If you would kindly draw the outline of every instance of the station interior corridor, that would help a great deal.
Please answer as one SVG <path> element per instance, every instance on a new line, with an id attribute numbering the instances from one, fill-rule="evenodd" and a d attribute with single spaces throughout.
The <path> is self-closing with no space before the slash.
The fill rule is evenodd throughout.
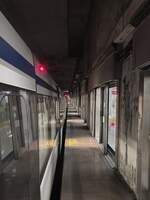
<path id="1" fill-rule="evenodd" d="M 63 172 L 62 187 L 61 200 L 122 200 L 133 200 L 134 196 L 127 186 L 115 172 L 111 167 L 106 159 L 104 155 L 101 151 L 99 146 L 95 139 L 92 137 L 86 125 L 82 119 L 75 113 L 68 113 L 67 128 L 65 147 L 64 168 Z"/>
<path id="2" fill-rule="evenodd" d="M 0 200 L 137 200 L 150 200 L 150 0 L 47 0 L 43 1 L 35 0 L 0 0 Z"/>

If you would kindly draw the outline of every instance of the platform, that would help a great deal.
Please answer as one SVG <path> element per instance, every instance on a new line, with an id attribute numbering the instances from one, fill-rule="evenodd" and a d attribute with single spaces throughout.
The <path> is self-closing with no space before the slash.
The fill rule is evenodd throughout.
<path id="1" fill-rule="evenodd" d="M 71 117 L 68 121 L 66 143 L 64 166 L 63 178 L 62 187 L 61 200 L 129 200 L 133 199 L 132 194 L 129 189 L 123 181 L 118 177 L 114 171 L 110 166 L 104 156 L 100 150 L 99 146 L 94 139 L 91 137 L 86 125 L 80 118 L 75 117 L 75 118 Z"/>

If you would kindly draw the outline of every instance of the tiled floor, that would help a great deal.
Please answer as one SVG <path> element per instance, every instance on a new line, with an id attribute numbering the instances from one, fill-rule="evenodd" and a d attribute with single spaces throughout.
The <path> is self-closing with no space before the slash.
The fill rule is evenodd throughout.
<path id="1" fill-rule="evenodd" d="M 78 118 L 74 119 L 71 117 L 68 121 L 67 135 L 66 144 L 65 156 L 64 167 L 63 179 L 62 188 L 61 200 L 129 200 L 133 199 L 133 195 L 129 191 L 126 185 L 120 181 L 120 180 L 110 167 L 104 157 L 95 141 L 89 134 L 88 130 L 84 124 L 83 121 Z"/>

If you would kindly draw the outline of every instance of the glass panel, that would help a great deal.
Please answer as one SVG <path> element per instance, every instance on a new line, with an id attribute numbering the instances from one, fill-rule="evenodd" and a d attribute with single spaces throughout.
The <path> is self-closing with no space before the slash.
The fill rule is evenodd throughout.
<path id="1" fill-rule="evenodd" d="M 1 110 L 0 115 L 1 115 L 1 119 L 6 119 L 0 121 L 4 121 L 7 125 L 7 127 L 3 128 L 3 132 L 1 135 L 1 142 L 3 141 L 3 144 L 1 143 L 1 148 L 4 148 L 3 147 L 7 149 L 7 154 L 6 153 L 5 155 L 5 159 L 8 154 L 9 153 L 14 152 L 13 156 L 7 157 L 7 159 L 3 160 L 1 164 L 0 185 L 3 186 L 3 190 L 0 190 L 0 196 L 2 200 L 17 199 L 23 200 L 24 199 L 28 199 L 29 195 L 29 162 L 28 164 L 29 159 L 28 155 L 25 149 L 26 148 L 22 148 L 23 139 L 22 135 L 20 110 L 20 106 L 19 95 L 14 97 L 11 93 L 8 97 L 6 96 L 0 105 Z M 2 141 L 4 130 L 8 130 L 4 133 L 7 133 L 9 130 L 9 143 L 7 138 L 7 144 L 6 141 L 6 137 L 5 139 L 5 143 L 3 139 Z M 4 116 L 3 112 L 5 112 L 5 117 Z M 10 125 L 10 120 L 11 122 L 11 128 Z M 5 107 L 5 111 L 4 110 Z"/>
<path id="2" fill-rule="evenodd" d="M 2 189 L 0 189 L 0 196 L 2 200 L 12 200 L 16 199 L 23 200 L 35 199 L 38 200 L 40 196 L 39 183 L 39 171 L 38 164 L 39 160 L 38 141 L 33 140 L 31 130 L 32 132 L 31 125 L 32 122 L 30 113 L 36 113 L 36 106 L 31 106 L 33 110 L 30 110 L 28 94 L 23 91 L 17 91 L 14 96 L 12 91 L 8 95 L 2 98 L 0 95 L 0 151 L 1 155 L 0 166 L 0 185 Z M 34 121 L 35 125 L 34 130 L 36 134 L 38 132 L 35 130 L 36 122 Z M 33 105 L 36 100 L 33 97 L 32 100 L 34 100 Z M 34 138 L 38 138 L 35 134 Z"/>
<path id="3" fill-rule="evenodd" d="M 50 151 L 52 148 L 52 141 L 50 140 L 50 136 L 51 134 L 49 130 L 50 130 L 49 126 L 49 122 L 50 116 L 48 112 L 49 112 L 48 109 L 49 111 L 47 104 L 47 99 L 48 98 L 39 96 L 38 99 L 38 123 L 39 141 L 39 166 L 41 175 L 41 177 L 43 173 L 47 162 Z"/>
<path id="4" fill-rule="evenodd" d="M 116 139 L 116 119 L 117 103 L 117 87 L 113 87 L 109 88 L 109 111 L 108 126 L 108 145 L 113 149 L 111 150 L 115 151 Z"/>
<path id="5" fill-rule="evenodd" d="M 38 200 L 40 196 L 39 191 L 40 193 L 39 186 L 39 158 L 38 141 L 37 120 L 37 106 L 36 95 L 30 93 L 25 91 L 20 91 L 20 95 L 21 95 L 20 101 L 21 105 L 19 110 L 21 122 L 23 123 L 23 130 L 21 136 L 23 133 L 24 137 L 22 137 L 26 140 L 24 141 L 25 147 L 24 149 L 21 147 L 23 150 L 21 157 L 18 162 L 20 163 L 19 168 L 24 172 L 20 173 L 21 178 L 17 178 L 21 179 L 24 183 L 23 187 L 27 190 L 29 197 L 29 199 L 34 199 Z M 25 184 L 26 181 L 29 184 Z M 24 170 L 21 169 L 23 166 Z"/>
<path id="6" fill-rule="evenodd" d="M 6 95 L 5 97 L 1 97 L 0 100 L 0 140 L 1 154 L 1 158 L 2 160 L 6 158 L 9 154 L 13 152 L 13 149 L 12 134 L 10 120 L 10 116 L 9 105 L 8 98 Z"/>

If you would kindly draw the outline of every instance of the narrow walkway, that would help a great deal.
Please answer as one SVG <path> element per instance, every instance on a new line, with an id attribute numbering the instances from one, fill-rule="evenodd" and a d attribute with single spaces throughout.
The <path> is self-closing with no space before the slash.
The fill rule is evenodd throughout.
<path id="1" fill-rule="evenodd" d="M 62 188 L 61 200 L 129 200 L 134 199 L 132 195 L 124 184 L 119 179 L 113 172 L 113 171 L 108 164 L 95 141 L 89 134 L 89 132 L 83 122 L 80 118 L 75 118 L 71 117 L 68 121 L 66 144 L 65 156 L 64 167 L 63 179 Z"/>

